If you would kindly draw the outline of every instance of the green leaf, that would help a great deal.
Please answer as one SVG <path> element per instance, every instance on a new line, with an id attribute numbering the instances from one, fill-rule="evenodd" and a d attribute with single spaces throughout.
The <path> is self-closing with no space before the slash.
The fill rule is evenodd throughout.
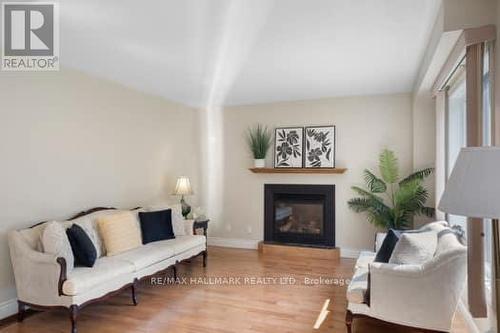
<path id="1" fill-rule="evenodd" d="M 348 201 L 348 206 L 354 211 L 360 213 L 366 213 L 369 222 L 379 227 L 383 227 L 387 228 L 392 226 L 393 217 L 390 208 L 388 207 L 382 202 L 373 198 L 354 198 Z"/>
<path id="2" fill-rule="evenodd" d="M 372 173 L 369 170 L 365 169 L 364 172 L 364 179 L 367 185 L 367 186 L 372 193 L 382 193 L 386 192 L 387 188 L 387 187 L 383 180 L 382 180 L 378 178 Z"/>
<path id="3" fill-rule="evenodd" d="M 392 184 L 396 183 L 399 176 L 399 171 L 398 160 L 395 155 L 393 151 L 386 149 L 379 155 L 379 166 L 381 175 L 383 180 L 387 183 Z"/>
<path id="4" fill-rule="evenodd" d="M 420 210 L 420 214 L 431 218 L 435 217 L 435 208 L 431 207 L 422 207 Z"/>
<path id="5" fill-rule="evenodd" d="M 348 205 L 350 208 L 356 212 L 360 213 L 361 212 L 365 212 L 371 209 L 372 207 L 371 200 L 367 198 L 353 198 L 348 201 Z"/>
<path id="6" fill-rule="evenodd" d="M 377 201 L 383 202 L 383 199 L 379 197 L 375 194 L 365 190 L 357 186 L 352 186 L 351 189 L 360 195 L 364 197 L 367 197 Z"/>
<path id="7" fill-rule="evenodd" d="M 349 200 L 348 203 L 349 208 L 356 212 L 366 214 L 367 221 L 379 227 L 388 228 L 408 228 L 412 226 L 414 216 L 418 214 L 429 216 L 433 216 L 435 212 L 434 208 L 425 206 L 429 196 L 428 192 L 423 185 L 422 180 L 432 174 L 433 169 L 429 168 L 415 172 L 398 182 L 399 174 L 398 160 L 393 152 L 389 150 L 384 150 L 380 155 L 379 159 L 381 179 L 368 170 L 364 170 L 363 177 L 367 185 L 367 189 L 356 186 L 351 187 L 360 197 Z M 378 193 L 388 193 L 387 205 L 382 197 L 379 197 Z"/>
<path id="8" fill-rule="evenodd" d="M 264 159 L 271 145 L 272 141 L 272 137 L 269 130 L 264 126 L 258 124 L 254 127 L 248 129 L 247 138 L 247 142 L 250 150 L 252 154 L 255 159 Z"/>
<path id="9" fill-rule="evenodd" d="M 419 170 L 408 176 L 399 182 L 399 183 L 400 186 L 405 185 L 404 184 L 415 180 L 419 180 L 422 181 L 429 176 L 434 172 L 434 168 L 424 168 L 426 169 Z"/>
<path id="10" fill-rule="evenodd" d="M 401 216 L 419 214 L 424 206 L 429 196 L 426 189 L 421 185 L 419 180 L 415 180 L 405 184 L 399 188 L 395 195 L 395 209 L 401 212 Z"/>

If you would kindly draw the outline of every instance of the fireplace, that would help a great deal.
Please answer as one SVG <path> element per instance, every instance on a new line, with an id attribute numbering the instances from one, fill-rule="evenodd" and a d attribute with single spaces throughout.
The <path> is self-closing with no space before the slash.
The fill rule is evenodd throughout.
<path id="1" fill-rule="evenodd" d="M 310 246 L 315 247 L 335 247 L 335 185 L 298 185 L 276 184 L 265 184 L 265 190 L 264 242 L 269 243 Z"/>

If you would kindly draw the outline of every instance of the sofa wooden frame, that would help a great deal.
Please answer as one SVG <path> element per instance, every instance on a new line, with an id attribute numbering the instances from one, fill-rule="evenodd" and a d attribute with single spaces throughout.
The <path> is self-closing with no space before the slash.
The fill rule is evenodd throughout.
<path id="1" fill-rule="evenodd" d="M 383 323 L 388 326 L 396 328 L 402 328 L 410 330 L 418 330 L 419 332 L 426 333 L 445 333 L 447 332 L 425 329 L 412 327 L 398 324 L 371 317 L 363 314 L 356 314 L 349 310 L 347 310 L 346 313 L 345 323 L 347 328 L 347 333 L 352 333 L 352 325 L 353 321 L 355 318 L 362 319 L 369 319 L 378 322 Z"/>

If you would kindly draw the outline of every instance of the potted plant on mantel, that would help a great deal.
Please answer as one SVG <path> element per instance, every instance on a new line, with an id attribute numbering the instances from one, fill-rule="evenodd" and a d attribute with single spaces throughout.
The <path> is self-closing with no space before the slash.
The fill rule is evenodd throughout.
<path id="1" fill-rule="evenodd" d="M 248 145 L 251 152 L 254 158 L 254 168 L 265 168 L 265 159 L 272 142 L 272 138 L 270 132 L 267 127 L 260 124 L 258 124 L 252 128 L 248 128 L 247 139 Z"/>
<path id="2" fill-rule="evenodd" d="M 356 212 L 361 213 L 367 213 L 368 221 L 378 227 L 400 229 L 406 229 L 412 227 L 413 219 L 415 215 L 424 215 L 429 217 L 433 217 L 435 212 L 434 208 L 424 206 L 428 197 L 428 191 L 424 188 L 423 183 L 424 179 L 432 174 L 434 170 L 433 168 L 428 168 L 414 172 L 402 180 L 399 179 L 399 168 L 398 161 L 393 151 L 385 149 L 379 156 L 379 167 L 381 179 L 365 168 L 364 172 L 364 180 L 366 184 L 366 189 L 355 186 L 351 187 L 360 197 L 354 198 L 348 201 L 349 207 Z"/>

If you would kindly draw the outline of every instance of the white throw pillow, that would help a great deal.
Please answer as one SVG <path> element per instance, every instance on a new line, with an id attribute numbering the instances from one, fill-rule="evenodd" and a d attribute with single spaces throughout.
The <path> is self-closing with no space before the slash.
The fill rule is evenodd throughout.
<path id="1" fill-rule="evenodd" d="M 159 204 L 148 207 L 147 211 L 151 212 L 164 210 L 168 209 L 172 209 L 172 223 L 173 231 L 175 236 L 182 236 L 186 235 L 185 228 L 185 220 L 182 215 L 181 210 L 181 204 Z"/>
<path id="2" fill-rule="evenodd" d="M 395 247 L 389 261 L 390 264 L 422 264 L 432 259 L 437 247 L 437 233 L 430 231 L 429 232 L 409 233 L 403 233 L 400 238 Z"/>
<path id="3" fill-rule="evenodd" d="M 182 236 L 186 235 L 185 230 L 185 220 L 182 215 L 178 214 L 172 210 L 172 223 L 173 231 L 175 236 Z"/>
<path id="4" fill-rule="evenodd" d="M 58 257 L 63 257 L 66 261 L 67 268 L 67 272 L 69 272 L 73 269 L 74 265 L 74 258 L 70 243 L 66 234 L 66 230 L 65 226 L 61 223 L 53 221 L 55 222 L 49 222 L 45 228 L 42 235 L 42 242 L 45 253 L 56 255 Z"/>

